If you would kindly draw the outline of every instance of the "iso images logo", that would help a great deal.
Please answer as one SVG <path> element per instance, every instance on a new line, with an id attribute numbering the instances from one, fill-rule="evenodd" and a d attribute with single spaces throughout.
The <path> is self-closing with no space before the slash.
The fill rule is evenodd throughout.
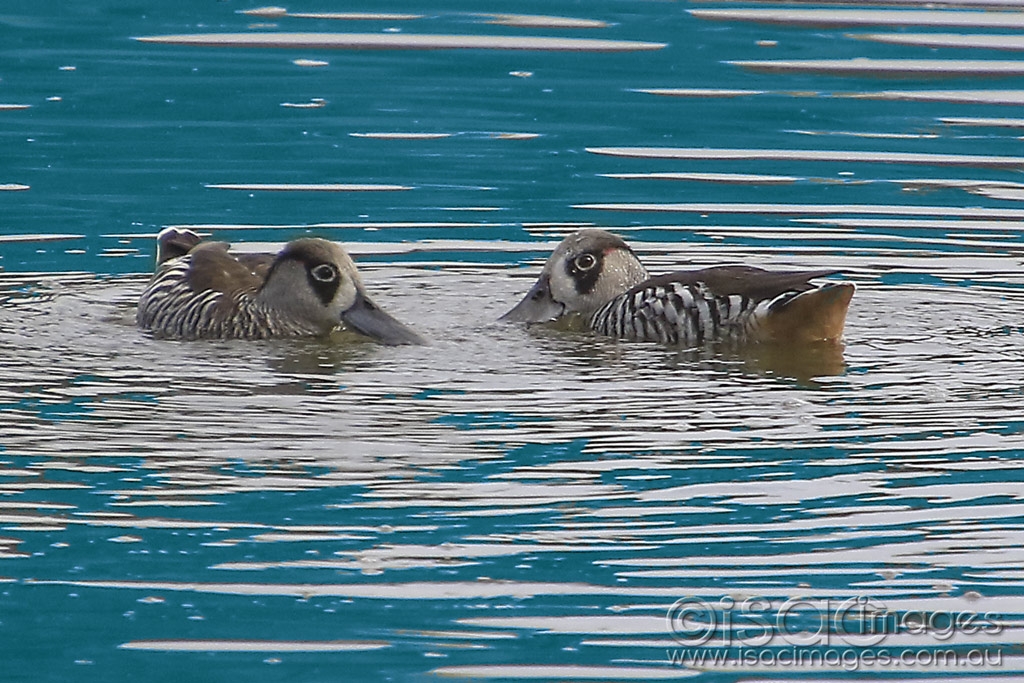
<path id="1" fill-rule="evenodd" d="M 842 600 L 794 598 L 781 602 L 759 597 L 738 601 L 726 596 L 714 603 L 696 596 L 677 600 L 667 612 L 667 628 L 681 648 L 667 652 L 671 664 L 697 668 L 756 668 L 789 667 L 854 671 L 899 667 L 910 670 L 947 670 L 966 667 L 996 668 L 1002 664 L 1002 651 L 986 645 L 1003 629 L 998 615 L 990 613 L 911 610 L 894 611 L 872 598 L 858 597 Z"/>

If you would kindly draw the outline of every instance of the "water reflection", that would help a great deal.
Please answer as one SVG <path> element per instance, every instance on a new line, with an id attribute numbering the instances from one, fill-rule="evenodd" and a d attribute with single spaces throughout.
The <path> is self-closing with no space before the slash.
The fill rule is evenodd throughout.
<path id="1" fill-rule="evenodd" d="M 461 625 L 480 652 L 497 653 L 495 642 L 474 632 L 568 638 L 601 661 L 620 651 L 651 665 L 674 640 L 664 626 L 667 607 L 681 596 L 762 595 L 780 603 L 795 594 L 840 600 L 862 591 L 901 609 L 920 609 L 931 597 L 963 601 L 967 589 L 980 593 L 982 607 L 1017 590 L 1015 530 L 1024 508 L 1010 492 L 1022 473 L 1015 456 L 1024 446 L 1016 418 L 1021 380 L 1020 292 L 1003 256 L 932 258 L 933 270 L 952 282 L 969 277 L 986 285 L 880 284 L 887 276 L 926 268 L 906 253 L 891 270 L 872 258 L 855 261 L 862 286 L 848 320 L 845 349 L 680 350 L 545 327 L 524 328 L 495 322 L 539 268 L 544 249 L 528 270 L 449 264 L 443 270 L 367 262 L 365 279 L 380 284 L 381 304 L 421 323 L 435 343 L 428 347 L 380 347 L 342 333 L 327 339 L 183 343 L 151 339 L 134 329 L 132 305 L 146 278 L 24 277 L 9 281 L 0 319 L 3 362 L 0 548 L 19 589 L 97 591 L 131 601 L 136 626 L 115 643 L 134 650 L 351 651 L 349 641 L 421 648 L 425 634 Z M 330 647 L 316 637 L 280 640 L 238 635 L 223 609 L 259 620 L 266 609 L 250 597 L 271 600 L 276 618 L 300 618 L 276 600 L 297 599 L 323 618 L 360 601 L 381 601 L 404 615 L 400 627 L 373 618 Z M 168 600 L 201 607 L 209 632 L 198 640 L 182 628 L 158 626 Z M 640 242 L 665 264 L 694 257 L 688 246 Z M 97 561 L 85 538 L 94 538 L 117 564 Z M 460 672 L 468 651 L 438 648 Z M 419 610 L 426 600 L 447 603 L 439 619 Z M 513 614 L 493 613 L 506 603 L 518 606 Z"/>
<path id="2" fill-rule="evenodd" d="M 587 368 L 613 367 L 639 360 L 648 370 L 661 371 L 669 378 L 678 372 L 701 370 L 723 377 L 747 372 L 753 375 L 794 379 L 804 386 L 815 386 L 815 377 L 843 375 L 847 367 L 844 358 L 844 344 L 823 343 L 795 344 L 760 343 L 737 346 L 729 344 L 708 344 L 695 348 L 667 347 L 655 342 L 622 342 L 606 339 L 587 330 L 582 330 L 570 320 L 541 325 L 530 325 L 525 330 L 525 336 L 550 349 L 560 365 Z M 523 330 L 510 330 L 508 334 L 519 336 Z"/>

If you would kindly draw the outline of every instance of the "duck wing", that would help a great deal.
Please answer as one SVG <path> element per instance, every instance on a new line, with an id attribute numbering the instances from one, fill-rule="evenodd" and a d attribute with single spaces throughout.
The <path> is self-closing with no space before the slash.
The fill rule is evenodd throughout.
<path id="1" fill-rule="evenodd" d="M 275 259 L 275 255 L 264 253 L 251 253 L 249 254 L 239 254 L 236 259 L 251 271 L 255 275 L 259 278 L 261 282 L 265 280 Z"/>
<path id="2" fill-rule="evenodd" d="M 223 242 L 204 242 L 191 250 L 188 254 L 189 266 L 186 276 L 190 289 L 194 292 L 212 291 L 230 294 L 242 291 L 259 289 L 263 282 L 263 277 L 258 275 L 248 266 L 232 255 L 228 253 L 228 244 Z"/>
<path id="3" fill-rule="evenodd" d="M 677 271 L 657 276 L 635 286 L 630 293 L 653 287 L 662 287 L 674 284 L 686 286 L 704 285 L 715 296 L 725 297 L 736 295 L 754 300 L 770 300 L 788 292 L 802 292 L 817 288 L 809 280 L 836 274 L 841 271 L 830 270 L 768 271 L 754 266 L 721 266 L 691 271 Z"/>
<path id="4" fill-rule="evenodd" d="M 855 288 L 850 282 L 827 282 L 820 286 L 810 284 L 810 280 L 836 273 L 832 270 L 771 271 L 745 266 L 725 266 L 692 271 L 679 271 L 651 278 L 637 285 L 596 312 L 590 322 L 592 328 L 600 333 L 623 338 L 689 344 L 714 339 L 726 339 L 739 342 L 781 340 L 801 341 L 834 340 L 842 335 L 847 308 Z"/>

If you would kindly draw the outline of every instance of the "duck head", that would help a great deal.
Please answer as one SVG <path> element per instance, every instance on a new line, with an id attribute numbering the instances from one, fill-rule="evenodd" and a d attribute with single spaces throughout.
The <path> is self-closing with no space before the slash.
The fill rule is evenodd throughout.
<path id="1" fill-rule="evenodd" d="M 425 340 L 417 333 L 384 311 L 369 298 L 353 261 L 341 246 L 333 242 L 317 238 L 303 238 L 291 242 L 276 256 L 257 295 L 265 304 L 318 327 L 325 333 L 342 324 L 364 335 L 388 345 L 411 344 L 424 344 Z"/>
<path id="2" fill-rule="evenodd" d="M 554 320 L 570 314 L 588 315 L 649 277 L 647 272 L 634 253 L 620 237 L 602 230 L 584 229 L 569 235 L 556 248 L 545 264 L 538 279 L 523 299 L 498 320 L 533 323 Z"/>

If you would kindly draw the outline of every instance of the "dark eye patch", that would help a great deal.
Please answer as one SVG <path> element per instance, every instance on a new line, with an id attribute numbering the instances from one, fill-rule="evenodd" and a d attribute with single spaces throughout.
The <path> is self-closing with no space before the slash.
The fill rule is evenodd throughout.
<path id="1" fill-rule="evenodd" d="M 313 290 L 324 305 L 328 305 L 334 298 L 341 283 L 340 275 L 335 265 L 323 263 L 307 264 L 307 280 Z"/>
<path id="2" fill-rule="evenodd" d="M 568 261 L 566 265 L 567 274 L 573 279 L 577 292 L 582 295 L 590 292 L 596 284 L 602 270 L 604 253 L 600 251 L 591 251 L 583 253 Z"/>
<path id="3" fill-rule="evenodd" d="M 315 280 L 326 283 L 332 281 L 338 277 L 338 271 L 333 265 L 327 264 L 320 264 L 310 269 L 310 274 Z"/>

